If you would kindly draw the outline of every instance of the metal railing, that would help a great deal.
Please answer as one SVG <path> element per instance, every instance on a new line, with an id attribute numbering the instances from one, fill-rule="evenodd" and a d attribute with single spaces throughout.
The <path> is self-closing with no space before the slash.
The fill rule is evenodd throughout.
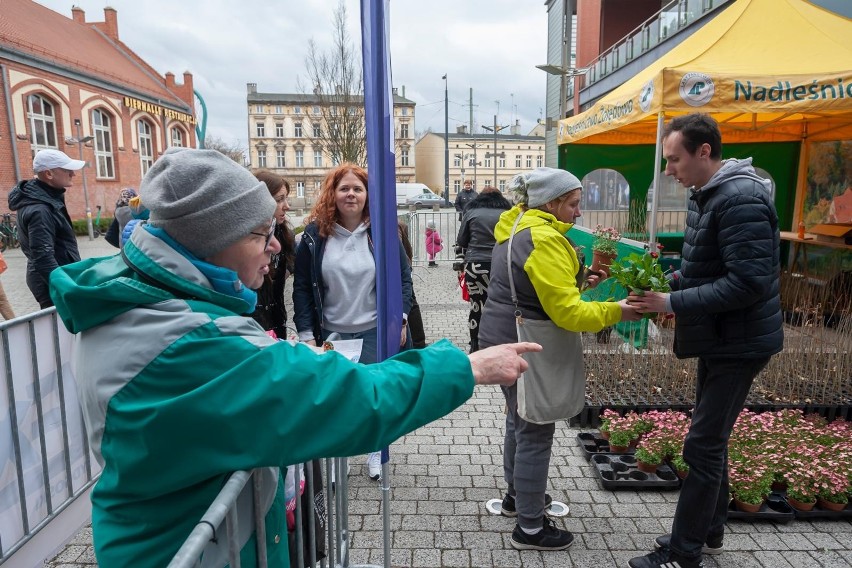
<path id="1" fill-rule="evenodd" d="M 48 524 L 67 511 L 74 501 L 88 492 L 100 474 L 100 468 L 90 452 L 70 362 L 73 337 L 58 320 L 55 307 L 0 323 L 0 410 L 0 435 L 0 565 L 17 555 L 39 563 L 73 534 L 52 534 L 53 541 L 36 545 L 40 550 L 25 550 Z M 71 519 L 70 512 L 63 518 L 73 525 L 68 529 L 76 532 L 86 519 Z"/>
<path id="2" fill-rule="evenodd" d="M 732 0 L 673 0 L 618 41 L 588 64 L 589 71 L 586 75 L 583 87 L 588 87 L 629 63 L 639 56 L 649 51 L 692 23 L 731 1 Z M 572 98 L 574 94 L 573 85 L 566 98 Z"/>
<path id="3" fill-rule="evenodd" d="M 440 209 L 416 210 L 399 210 L 399 217 L 408 225 L 408 235 L 412 246 L 413 256 L 413 267 L 428 265 L 428 256 L 425 246 L 425 234 L 427 222 L 434 221 L 443 242 L 443 248 L 435 257 L 435 263 L 452 263 L 455 259 L 455 252 L 453 247 L 461 224 L 458 218 L 458 211 L 448 208 Z"/>

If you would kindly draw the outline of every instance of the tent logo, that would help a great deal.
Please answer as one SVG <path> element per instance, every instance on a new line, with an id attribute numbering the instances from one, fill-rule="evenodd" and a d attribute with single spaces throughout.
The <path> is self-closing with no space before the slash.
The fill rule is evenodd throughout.
<path id="1" fill-rule="evenodd" d="M 653 79 L 644 85 L 640 93 L 639 102 L 640 109 L 644 112 L 648 112 L 651 106 L 652 101 L 654 96 L 654 90 Z"/>
<path id="2" fill-rule="evenodd" d="M 679 94 L 684 101 L 691 106 L 697 107 L 705 105 L 711 100 L 715 93 L 715 86 L 710 76 L 703 73 L 691 72 L 685 74 L 681 80 L 679 87 Z"/>

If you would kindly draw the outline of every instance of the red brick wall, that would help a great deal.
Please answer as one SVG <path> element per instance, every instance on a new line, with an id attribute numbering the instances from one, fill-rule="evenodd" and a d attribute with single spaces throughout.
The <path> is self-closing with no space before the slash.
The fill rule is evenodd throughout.
<path id="1" fill-rule="evenodd" d="M 112 127 L 115 179 L 97 179 L 94 157 L 94 148 L 91 142 L 83 147 L 83 157 L 90 165 L 85 168 L 90 207 L 95 217 L 97 204 L 103 206 L 103 216 L 111 217 L 119 191 L 125 187 L 138 188 L 142 177 L 139 156 L 133 149 L 133 140 L 136 136 L 135 122 L 131 124 L 131 119 L 138 111 L 122 106 L 120 116 L 115 116 L 112 105 L 104 105 L 115 121 L 123 122 L 123 138 L 119 139 L 117 124 Z M 56 125 L 58 148 L 76 160 L 79 156 L 78 144 L 65 144 L 65 138 L 75 136 L 74 118 L 80 118 L 84 125 L 91 121 L 91 113 L 81 117 L 81 108 L 85 101 L 81 101 L 80 89 L 101 93 L 104 97 L 123 98 L 120 93 L 106 91 L 98 87 L 6 60 L 0 60 L 9 70 L 17 70 L 68 86 L 69 95 L 70 133 L 64 130 L 63 119 L 58 115 L 64 111 L 59 104 L 55 105 L 57 113 Z M 5 98 L 0 95 L 0 213 L 8 212 L 8 193 L 17 182 L 13 164 L 12 143 L 17 148 L 21 178 L 26 179 L 33 177 L 30 138 L 21 140 L 10 134 Z M 155 160 L 169 145 L 168 132 L 175 124 L 183 126 L 185 145 L 195 147 L 195 133 L 193 125 L 170 120 L 164 128 L 162 117 L 154 117 L 161 130 L 160 136 L 152 129 Z M 73 185 L 65 194 L 70 215 L 74 219 L 85 218 L 82 172 L 78 172 Z M 185 79 L 189 79 L 189 84 L 172 86 L 172 92 L 184 99 L 188 105 L 193 106 L 191 75 L 185 75 Z M 11 86 L 11 96 L 26 104 L 25 95 L 15 91 L 19 86 Z M 52 90 L 46 88 L 40 93 L 58 103 L 57 98 Z M 81 127 L 81 132 L 91 132 L 91 128 Z M 27 120 L 26 129 L 29 136 L 30 127 Z M 8 84 L 8 74 L 2 80 Z M 28 86 L 40 83 L 31 81 Z"/>
<path id="2" fill-rule="evenodd" d="M 604 51 L 628 34 L 648 18 L 660 10 L 661 4 L 659 0 L 606 0 L 601 20 L 601 29 L 600 52 Z"/>

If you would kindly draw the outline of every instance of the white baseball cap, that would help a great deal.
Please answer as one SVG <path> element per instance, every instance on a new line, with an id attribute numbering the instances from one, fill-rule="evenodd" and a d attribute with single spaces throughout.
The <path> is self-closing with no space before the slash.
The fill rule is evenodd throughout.
<path id="1" fill-rule="evenodd" d="M 35 173 L 39 173 L 51 169 L 60 168 L 70 170 L 80 170 L 86 165 L 86 161 L 76 160 L 72 159 L 64 153 L 58 150 L 50 149 L 44 149 L 37 152 L 33 162 L 33 168 Z"/>

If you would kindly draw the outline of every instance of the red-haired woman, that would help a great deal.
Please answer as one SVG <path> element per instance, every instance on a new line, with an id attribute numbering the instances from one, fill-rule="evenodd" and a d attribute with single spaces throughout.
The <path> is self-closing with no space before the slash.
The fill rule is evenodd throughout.
<path id="1" fill-rule="evenodd" d="M 370 224 L 367 189 L 367 172 L 356 164 L 344 163 L 327 173 L 297 249 L 294 276 L 294 320 L 300 340 L 318 345 L 335 331 L 344 339 L 363 339 L 360 363 L 372 363 L 377 361 L 377 316 L 376 271 Z M 401 244 L 399 248 L 403 301 L 402 310 L 405 325 L 412 303 L 412 285 L 410 269 L 404 249 Z M 380 478 L 380 454 L 376 452 L 368 457 L 368 475 L 374 479 Z M 406 325 L 402 326 L 400 346 L 406 343 Z"/>

